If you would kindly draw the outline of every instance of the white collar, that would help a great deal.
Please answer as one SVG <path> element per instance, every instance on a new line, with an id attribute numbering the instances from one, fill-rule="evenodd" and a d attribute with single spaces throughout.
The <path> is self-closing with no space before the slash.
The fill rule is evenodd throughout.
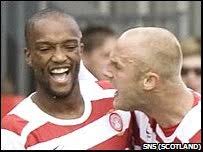
<path id="1" fill-rule="evenodd" d="M 94 81 L 94 82 L 99 80 L 94 76 L 93 75 L 85 66 L 82 60 L 80 62 L 80 66 L 79 75 L 78 76 L 79 80 L 87 80 Z"/>

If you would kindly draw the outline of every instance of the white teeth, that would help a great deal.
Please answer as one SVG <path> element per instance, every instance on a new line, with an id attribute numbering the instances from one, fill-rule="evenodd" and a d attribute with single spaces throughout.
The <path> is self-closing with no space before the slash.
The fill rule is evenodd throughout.
<path id="1" fill-rule="evenodd" d="M 51 70 L 51 73 L 56 74 L 61 74 L 66 72 L 70 69 L 66 68 L 57 68 L 59 69 L 55 69 Z"/>

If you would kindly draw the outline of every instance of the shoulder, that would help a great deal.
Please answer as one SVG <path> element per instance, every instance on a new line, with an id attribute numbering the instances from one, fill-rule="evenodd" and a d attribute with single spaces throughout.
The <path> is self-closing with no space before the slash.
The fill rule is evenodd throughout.
<path id="1" fill-rule="evenodd" d="M 19 135 L 20 135 L 23 129 L 26 125 L 26 124 L 29 122 L 16 115 L 12 114 L 10 115 L 5 115 L 7 116 L 3 117 L 2 121 L 2 125 L 1 128 L 4 129 L 11 131 Z"/>
<path id="2" fill-rule="evenodd" d="M 28 123 L 29 122 L 25 120 L 16 115 L 12 114 L 11 115 L 7 115 L 3 117 L 1 125 L 1 138 L 2 142 L 1 145 L 1 149 L 8 150 L 13 150 L 17 149 L 20 150 L 24 150 L 24 144 L 22 136 L 24 128 L 25 128 Z"/>
<path id="3" fill-rule="evenodd" d="M 2 124 L 1 128 L 4 129 L 11 131 L 19 135 L 20 135 L 23 129 L 34 117 L 33 118 L 33 113 L 35 113 L 36 112 L 34 108 L 33 107 L 33 103 L 31 101 L 30 96 L 23 100 L 16 106 L 6 115 L 2 118 Z"/>

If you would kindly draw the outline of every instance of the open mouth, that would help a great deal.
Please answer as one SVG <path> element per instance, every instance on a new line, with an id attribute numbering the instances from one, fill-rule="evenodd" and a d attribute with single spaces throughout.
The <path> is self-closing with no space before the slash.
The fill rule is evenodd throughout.
<path id="1" fill-rule="evenodd" d="M 58 83 L 64 83 L 68 81 L 70 73 L 70 69 L 71 71 L 70 67 L 66 67 L 68 66 L 64 67 L 55 67 L 50 69 L 50 73 L 52 80 L 53 80 Z"/>
<path id="2" fill-rule="evenodd" d="M 117 97 L 118 97 L 119 92 L 117 90 L 114 94 L 115 99 Z"/>

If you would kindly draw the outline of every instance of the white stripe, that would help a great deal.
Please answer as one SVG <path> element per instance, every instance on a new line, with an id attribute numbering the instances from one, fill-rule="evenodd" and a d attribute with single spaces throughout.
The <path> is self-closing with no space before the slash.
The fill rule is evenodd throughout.
<path id="1" fill-rule="evenodd" d="M 98 81 L 97 78 L 92 75 L 93 74 L 88 71 L 90 70 L 86 70 L 88 69 L 84 66 L 82 59 L 80 62 L 80 68 L 78 76 L 79 81 L 80 80 L 86 80 L 95 81 L 93 82 Z"/>
<path id="2" fill-rule="evenodd" d="M 1 129 L 1 150 L 25 150 L 24 148 L 24 144 L 21 140 L 21 137 L 13 132 L 10 131 L 5 129 Z"/>
<path id="3" fill-rule="evenodd" d="M 116 90 L 114 89 L 104 89 L 99 86 L 96 82 L 85 80 L 81 80 L 80 83 L 80 87 L 81 93 L 84 98 L 86 98 L 91 101 L 97 100 L 105 98 L 109 98 L 114 97 L 114 94 Z"/>
<path id="4" fill-rule="evenodd" d="M 28 148 L 29 149 L 53 149 L 57 147 L 59 147 L 68 150 L 76 150 L 78 149 L 83 150 L 88 149 L 97 145 L 103 142 L 120 133 L 120 132 L 114 130 L 111 126 L 109 122 L 109 115 L 111 114 L 107 114 L 99 119 L 77 130 L 73 132 L 58 138 L 53 139 L 46 142 L 40 143 L 36 145 L 34 145 Z M 126 130 L 129 126 L 130 118 L 130 114 L 131 113 L 118 110 L 119 111 L 116 111 L 121 117 L 123 121 L 123 128 L 122 132 Z"/>
<path id="5" fill-rule="evenodd" d="M 193 137 L 201 128 L 201 100 L 200 102 L 199 100 L 198 105 L 197 105 L 192 109 L 189 112 L 185 117 L 182 122 L 177 129 L 177 135 L 184 143 L 189 142 L 189 139 Z"/>

